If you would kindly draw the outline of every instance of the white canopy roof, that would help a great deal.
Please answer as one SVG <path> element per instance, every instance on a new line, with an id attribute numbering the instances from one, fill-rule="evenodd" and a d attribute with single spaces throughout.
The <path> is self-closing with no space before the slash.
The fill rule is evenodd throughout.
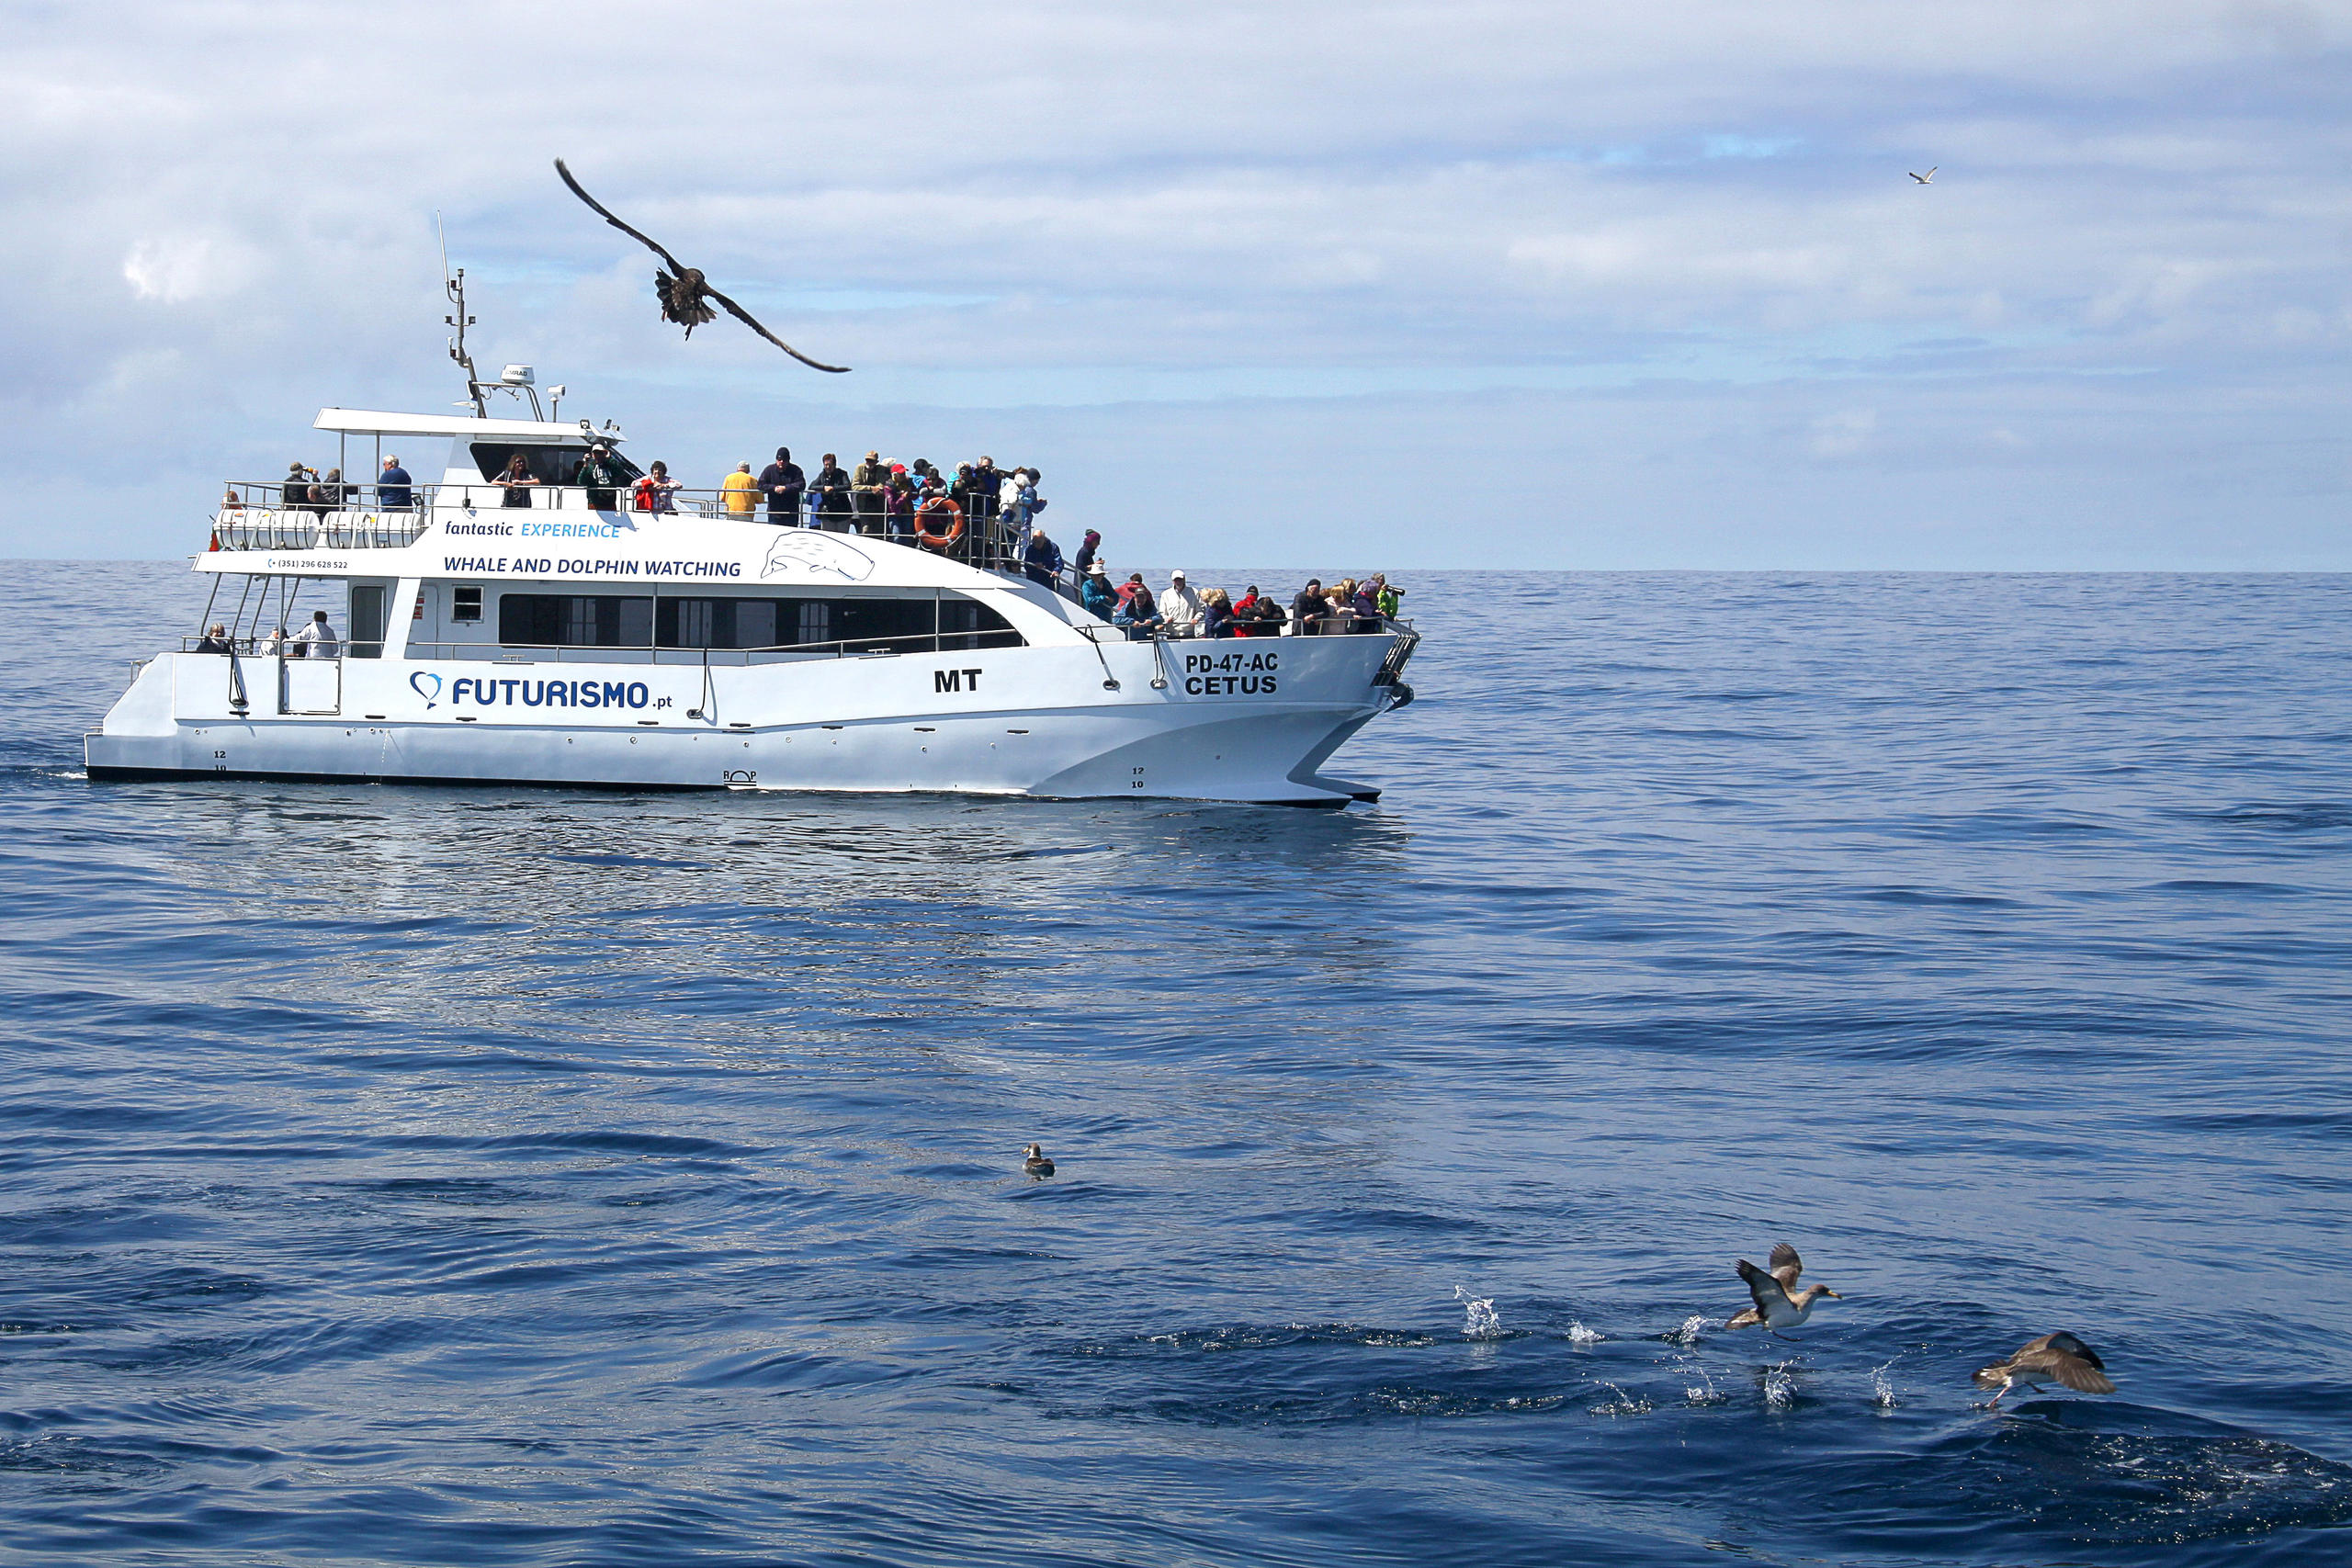
<path id="1" fill-rule="evenodd" d="M 328 408 L 321 411 L 313 428 L 345 434 L 400 435 L 477 436 L 489 439 L 522 437 L 594 439 L 618 445 L 624 438 L 616 430 L 595 430 L 585 422 L 547 422 L 475 418 L 468 416 L 406 413 Z"/>

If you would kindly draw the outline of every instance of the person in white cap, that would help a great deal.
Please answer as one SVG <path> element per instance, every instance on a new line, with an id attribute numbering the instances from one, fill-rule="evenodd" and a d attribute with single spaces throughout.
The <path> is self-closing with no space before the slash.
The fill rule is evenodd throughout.
<path id="1" fill-rule="evenodd" d="M 1168 589 L 1161 601 L 1160 612 L 1170 636 L 1192 637 L 1199 635 L 1204 616 L 1204 604 L 1200 595 L 1189 585 L 1184 570 L 1177 569 L 1171 574 Z"/>

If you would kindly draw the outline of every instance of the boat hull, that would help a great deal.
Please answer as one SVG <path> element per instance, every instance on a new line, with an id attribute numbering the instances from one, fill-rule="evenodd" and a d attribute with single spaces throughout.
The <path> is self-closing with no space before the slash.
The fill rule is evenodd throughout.
<path id="1" fill-rule="evenodd" d="M 1394 639 L 1385 636 L 1026 648 L 707 667 L 691 655 L 677 662 L 298 660 L 169 653 L 148 662 L 85 747 L 93 780 L 202 777 L 622 788 L 945 793 L 1050 798 L 1177 798 L 1338 807 L 1377 792 L 1318 774 L 1320 764 L 1364 722 L 1399 701 L 1401 689 L 1377 681 Z"/>

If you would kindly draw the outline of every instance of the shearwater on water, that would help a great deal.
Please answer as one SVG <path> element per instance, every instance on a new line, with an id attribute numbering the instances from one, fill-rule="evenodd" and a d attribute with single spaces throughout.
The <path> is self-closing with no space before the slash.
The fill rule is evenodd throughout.
<path id="1" fill-rule="evenodd" d="M 189 775 L 757 790 L 923 791 L 1048 797 L 1167 797 L 1338 807 L 1379 793 L 1319 770 L 1364 723 L 1412 698 L 1399 676 L 1419 638 L 1408 623 L 1356 621 L 1345 636 L 1136 640 L 1080 607 L 1072 581 L 1039 583 L 1023 575 L 1015 530 L 998 515 L 962 516 L 906 540 L 763 523 L 747 493 L 642 486 L 615 423 L 492 418 L 459 338 L 473 416 L 324 410 L 314 424 L 342 440 L 439 445 L 447 456 L 439 479 L 398 486 L 232 483 L 193 570 L 214 580 L 203 623 L 147 661 L 85 743 L 91 779 Z M 335 637 L 324 643 L 286 640 L 323 602 Z M 542 414 L 528 367 L 511 367 L 501 381 Z M 600 446 L 605 466 L 580 484 L 582 461 Z M 528 485 L 496 482 L 518 457 Z"/>

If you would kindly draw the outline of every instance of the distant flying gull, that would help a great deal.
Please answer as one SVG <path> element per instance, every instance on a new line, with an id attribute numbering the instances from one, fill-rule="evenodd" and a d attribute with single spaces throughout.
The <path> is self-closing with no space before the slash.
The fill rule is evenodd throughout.
<path id="1" fill-rule="evenodd" d="M 2075 1392 L 2102 1394 L 2116 1392 L 2116 1384 L 2104 1374 L 2103 1361 L 2093 1348 L 2073 1334 L 2062 1331 L 2033 1339 L 2007 1359 L 1984 1366 L 1973 1374 L 1973 1381 L 1982 1388 L 1996 1391 L 1985 1408 L 1995 1408 L 2013 1385 L 2032 1393 L 2052 1381 Z"/>
<path id="2" fill-rule="evenodd" d="M 1906 171 L 1915 181 L 1923 185 L 1931 184 L 1938 166 L 1932 166 L 1925 175 Z"/>
<path id="3" fill-rule="evenodd" d="M 1776 1244 L 1770 1255 L 1770 1271 L 1761 1269 L 1744 1258 L 1737 1263 L 1738 1273 L 1750 1291 L 1755 1305 L 1726 1320 L 1726 1328 L 1762 1326 L 1774 1333 L 1804 1325 L 1815 1303 L 1822 1298 L 1843 1299 L 1826 1286 L 1815 1285 L 1797 1288 L 1796 1282 L 1803 1271 L 1803 1261 L 1794 1247 L 1784 1242 Z"/>
<path id="4" fill-rule="evenodd" d="M 763 337 L 805 365 L 828 373 L 845 373 L 849 367 L 830 366 L 809 358 L 775 336 L 734 301 L 708 285 L 704 272 L 683 265 L 663 246 L 623 221 L 590 196 L 559 158 L 554 164 L 564 184 L 583 202 L 613 226 L 646 245 L 663 260 L 670 271 L 657 271 L 655 283 L 663 320 L 684 326 L 689 339 L 695 327 L 711 322 L 717 315 L 705 301 L 712 299 Z"/>

